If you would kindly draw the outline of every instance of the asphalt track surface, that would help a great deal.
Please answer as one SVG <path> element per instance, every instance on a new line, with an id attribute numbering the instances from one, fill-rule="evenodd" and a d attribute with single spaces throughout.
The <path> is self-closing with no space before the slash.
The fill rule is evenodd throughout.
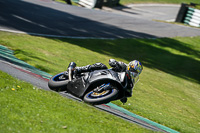
<path id="1" fill-rule="evenodd" d="M 67 5 L 49 0 L 0 0 L 0 30 L 7 31 L 12 31 L 25 32 L 29 34 L 36 35 L 49 35 L 62 36 L 74 38 L 150 38 L 165 37 L 188 36 L 200 36 L 200 29 L 186 26 L 171 24 L 162 22 L 152 21 L 152 19 L 163 20 L 168 19 L 174 19 L 178 11 L 179 6 L 174 6 L 170 5 L 164 6 L 159 5 L 145 6 L 144 5 L 136 6 L 132 5 L 128 7 L 119 7 L 115 9 L 111 10 L 97 10 L 87 9 L 80 7 Z M 165 14 L 172 14 L 168 15 Z"/>

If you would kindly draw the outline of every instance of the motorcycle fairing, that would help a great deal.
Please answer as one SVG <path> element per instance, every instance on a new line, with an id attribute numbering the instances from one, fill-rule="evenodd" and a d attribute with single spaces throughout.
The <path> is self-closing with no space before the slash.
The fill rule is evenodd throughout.
<path id="1" fill-rule="evenodd" d="M 126 97 L 130 97 L 132 96 L 133 82 L 127 78 L 132 78 L 128 76 L 127 72 L 116 72 L 111 69 L 106 69 L 108 70 L 100 70 L 89 73 L 86 81 L 88 81 L 88 84 L 86 84 L 86 90 L 90 90 L 90 88 L 94 89 L 94 85 L 95 87 L 105 83 L 110 83 L 116 85 L 116 87 L 120 90 L 124 90 L 121 92 L 125 92 L 119 96 Z"/>
<path id="2" fill-rule="evenodd" d="M 125 72 L 122 72 L 118 74 L 112 70 L 110 69 L 105 69 L 103 70 L 98 70 L 90 72 L 85 73 L 85 76 L 81 77 L 81 78 L 70 81 L 67 86 L 67 91 L 80 98 L 82 98 L 84 95 L 85 94 L 90 91 L 96 87 L 102 85 L 100 84 L 109 83 L 113 83 L 117 85 L 118 89 L 124 89 L 128 86 L 127 85 L 126 83 L 123 87 L 121 83 L 126 79 Z"/>
<path id="3" fill-rule="evenodd" d="M 89 76 L 87 81 L 90 83 L 92 83 L 96 81 L 105 80 L 111 80 L 115 81 L 120 82 L 120 80 L 117 73 L 112 70 L 108 69 L 106 70 L 100 70 L 94 71 L 90 73 L 89 73 L 88 77 Z"/>
<path id="4" fill-rule="evenodd" d="M 80 98 L 82 98 L 86 92 L 90 91 L 90 89 L 95 89 L 90 87 L 97 87 L 97 86 L 102 84 L 106 82 L 112 81 L 113 82 L 120 82 L 120 80 L 118 76 L 114 71 L 107 69 L 105 70 L 98 70 L 86 73 L 84 74 L 86 75 L 77 79 L 75 79 L 69 82 L 67 86 L 67 91 Z"/>
<path id="5" fill-rule="evenodd" d="M 67 84 L 67 92 L 69 92 L 75 96 L 78 97 L 82 97 L 85 91 L 85 88 L 83 83 L 82 78 L 78 78 L 80 79 L 76 79 L 71 81 Z"/>
<path id="6" fill-rule="evenodd" d="M 110 69 L 105 69 L 107 70 L 97 70 L 89 73 L 83 78 L 85 82 L 85 86 L 86 92 L 90 91 L 96 87 L 101 85 L 105 83 L 113 83 L 117 85 L 118 89 L 124 89 L 124 85 L 123 87 L 120 80 L 122 80 L 125 78 L 121 78 L 117 73 Z M 83 94 L 85 94 L 84 92 Z M 124 75 L 125 77 L 125 74 Z"/>

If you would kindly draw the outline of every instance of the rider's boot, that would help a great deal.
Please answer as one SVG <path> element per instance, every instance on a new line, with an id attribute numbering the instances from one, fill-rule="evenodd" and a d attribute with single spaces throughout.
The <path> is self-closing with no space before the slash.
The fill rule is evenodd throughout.
<path id="1" fill-rule="evenodd" d="M 76 63 L 74 62 L 70 62 L 68 66 L 68 70 L 70 67 L 73 71 L 75 69 L 76 65 Z"/>
<path id="2" fill-rule="evenodd" d="M 119 100 L 124 104 L 127 102 L 127 97 L 124 97 Z"/>
<path id="3" fill-rule="evenodd" d="M 68 66 L 67 71 L 64 72 L 64 74 L 67 78 L 69 75 L 70 72 L 72 78 L 74 71 L 74 70 L 76 66 L 76 63 L 74 62 L 70 62 Z"/>

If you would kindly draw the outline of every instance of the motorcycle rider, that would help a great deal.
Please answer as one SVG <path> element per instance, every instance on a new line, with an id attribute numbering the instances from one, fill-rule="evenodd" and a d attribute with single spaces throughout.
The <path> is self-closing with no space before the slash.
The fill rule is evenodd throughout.
<path id="1" fill-rule="evenodd" d="M 111 66 L 113 71 L 118 72 L 127 72 L 128 80 L 129 78 L 127 88 L 132 88 L 129 90 L 132 90 L 134 86 L 136 84 L 143 69 L 143 67 L 141 63 L 139 61 L 135 60 L 131 61 L 129 64 L 125 64 L 125 63 L 119 61 L 119 62 L 114 59 L 110 59 L 109 61 L 109 65 Z M 95 70 L 108 69 L 107 66 L 102 63 L 96 63 L 92 65 L 89 65 L 81 67 L 75 67 L 74 72 L 74 74 L 79 74 L 85 72 L 90 72 Z M 126 103 L 127 101 L 127 97 L 131 97 L 131 95 L 124 95 L 126 96 L 121 99 L 120 99 L 122 103 Z M 131 92 L 128 94 L 132 94 L 132 91 Z"/>
<path id="2" fill-rule="evenodd" d="M 119 61 L 119 62 L 114 59 L 110 59 L 109 61 L 109 65 L 113 68 L 111 69 L 117 72 L 125 72 L 127 70 L 138 73 L 139 74 L 141 73 L 143 69 L 142 65 L 139 61 L 135 60 L 131 61 L 128 65 L 124 63 Z M 74 71 L 76 73 L 74 74 L 79 74 L 85 72 L 90 72 L 95 70 L 108 69 L 107 66 L 102 63 L 96 63 L 92 65 L 89 65 L 81 67 L 76 67 Z"/>

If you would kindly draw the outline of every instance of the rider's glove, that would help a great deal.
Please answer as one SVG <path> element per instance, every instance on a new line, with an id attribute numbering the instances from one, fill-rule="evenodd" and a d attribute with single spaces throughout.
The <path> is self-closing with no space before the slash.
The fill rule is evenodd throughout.
<path id="1" fill-rule="evenodd" d="M 110 59 L 109 61 L 109 65 L 112 67 L 116 67 L 117 63 L 118 62 L 114 59 Z"/>
<path id="2" fill-rule="evenodd" d="M 110 59 L 109 62 L 109 66 L 110 64 L 111 68 L 112 66 L 115 71 L 120 71 L 121 70 L 120 67 L 119 63 L 114 59 Z"/>

